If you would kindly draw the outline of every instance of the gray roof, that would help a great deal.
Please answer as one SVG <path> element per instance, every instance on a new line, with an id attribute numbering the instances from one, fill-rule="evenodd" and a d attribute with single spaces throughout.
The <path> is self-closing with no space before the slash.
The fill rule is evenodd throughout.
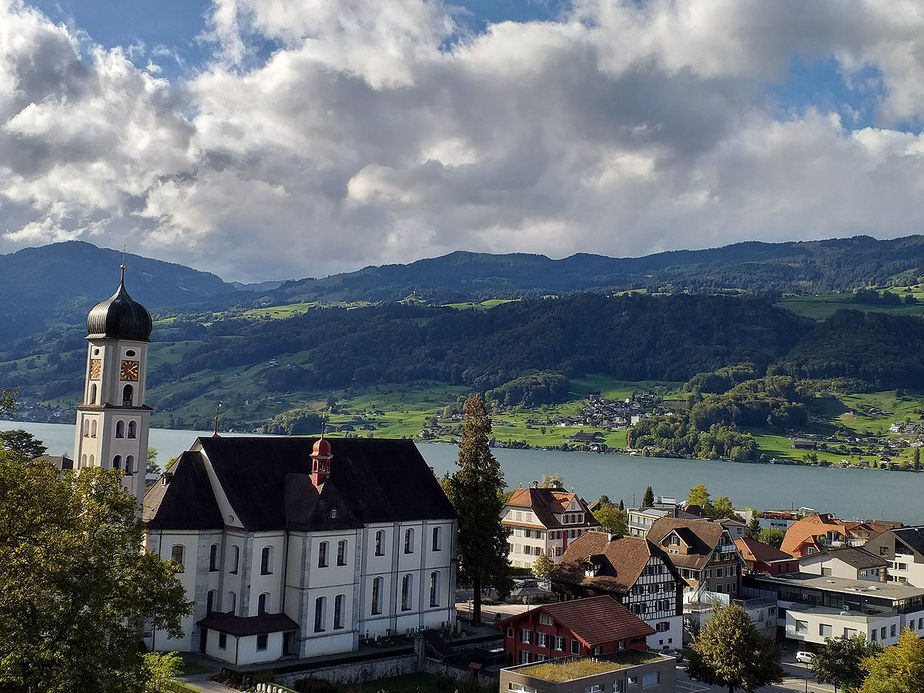
<path id="1" fill-rule="evenodd" d="M 880 597 L 896 601 L 924 596 L 924 588 L 913 587 L 906 584 L 890 582 L 877 582 L 866 580 L 856 580 L 798 572 L 779 576 L 756 575 L 749 577 L 754 581 L 782 585 L 797 586 L 844 594 L 859 593 L 872 597 Z"/>
<path id="2" fill-rule="evenodd" d="M 870 552 L 862 548 L 856 547 L 845 547 L 843 548 L 830 549 L 823 553 L 815 555 L 826 555 L 832 558 L 836 558 L 857 569 L 865 569 L 883 567 L 888 566 L 889 562 L 885 557 L 877 556 Z"/>
<path id="3" fill-rule="evenodd" d="M 155 485 L 145 496 L 144 519 L 152 529 L 223 527 L 206 470 L 209 466 L 241 524 L 249 531 L 292 529 L 331 529 L 359 527 L 369 523 L 422 520 L 454 519 L 456 515 L 434 474 L 412 441 L 400 439 L 329 439 L 332 455 L 330 476 L 318 491 L 310 481 L 311 455 L 316 438 L 295 436 L 264 436 L 260 437 L 199 437 L 190 451 L 182 455 L 169 486 Z"/>
<path id="4" fill-rule="evenodd" d="M 918 554 L 924 555 L 924 526 L 918 526 L 916 527 L 904 527 L 891 530 L 897 539 Z"/>

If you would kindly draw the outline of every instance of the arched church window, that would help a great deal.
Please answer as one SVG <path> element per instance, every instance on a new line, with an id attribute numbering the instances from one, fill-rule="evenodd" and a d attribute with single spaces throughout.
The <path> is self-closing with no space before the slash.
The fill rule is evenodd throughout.
<path id="1" fill-rule="evenodd" d="M 95 419 L 90 422 L 90 437 L 93 438 L 97 437 L 98 422 Z"/>
<path id="2" fill-rule="evenodd" d="M 125 423 L 123 420 L 119 420 L 116 422 L 115 433 L 115 438 L 124 438 Z"/>
<path id="3" fill-rule="evenodd" d="M 95 383 L 91 383 L 89 390 L 88 400 L 88 404 L 96 404 L 97 389 L 97 385 Z"/>
<path id="4" fill-rule="evenodd" d="M 88 419 L 84 419 L 82 423 L 82 436 L 85 437 L 89 437 L 89 421 Z"/>
<path id="5" fill-rule="evenodd" d="M 137 425 L 135 421 L 129 421 L 128 426 L 128 439 L 132 439 L 136 438 L 136 431 Z"/>
<path id="6" fill-rule="evenodd" d="M 87 465 L 87 455 L 83 454 L 81 457 L 80 461 L 78 463 L 78 469 Z"/>
<path id="7" fill-rule="evenodd" d="M 122 459 L 121 455 L 116 455 L 113 459 L 112 465 L 113 469 L 120 469 L 121 467 Z"/>
<path id="8" fill-rule="evenodd" d="M 91 467 L 95 466 L 95 457 L 92 453 L 89 456 L 89 466 Z"/>
<path id="9" fill-rule="evenodd" d="M 122 406 L 132 406 L 133 402 L 133 385 L 125 385 L 123 389 Z"/>
<path id="10" fill-rule="evenodd" d="M 125 462 L 125 473 L 129 475 L 135 473 L 135 461 L 133 455 L 127 455 Z"/>

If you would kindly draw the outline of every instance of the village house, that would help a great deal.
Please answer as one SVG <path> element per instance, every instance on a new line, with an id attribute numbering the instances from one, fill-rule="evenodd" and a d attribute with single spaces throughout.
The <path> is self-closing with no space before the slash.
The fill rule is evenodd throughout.
<path id="1" fill-rule="evenodd" d="M 834 548 L 798 559 L 799 569 L 803 573 L 877 582 L 886 582 L 888 562 L 886 558 L 874 554 L 864 548 L 856 547 Z"/>
<path id="2" fill-rule="evenodd" d="M 822 551 L 829 547 L 854 546 L 862 546 L 870 537 L 871 531 L 869 527 L 857 522 L 847 522 L 839 519 L 828 513 L 816 513 L 802 518 L 790 525 L 786 532 L 781 547 L 783 551 L 798 558 Z"/>
<path id="3" fill-rule="evenodd" d="M 508 541 L 508 555 L 512 566 L 531 568 L 536 558 L 543 553 L 557 563 L 571 542 L 585 533 L 599 528 L 599 524 L 582 498 L 561 488 L 541 488 L 534 484 L 531 488 L 517 488 L 502 510 L 500 521 L 502 525 L 510 530 Z"/>
<path id="4" fill-rule="evenodd" d="M 651 626 L 654 631 L 648 638 L 647 645 L 656 650 L 680 647 L 682 640 L 682 593 L 686 584 L 665 552 L 644 538 L 626 537 L 611 540 L 602 532 L 589 532 L 572 542 L 550 576 L 552 591 L 564 600 L 603 595 L 611 596 Z"/>
<path id="5" fill-rule="evenodd" d="M 906 583 L 913 586 L 924 588 L 924 526 L 916 526 L 890 529 L 878 535 L 869 541 L 864 547 L 870 552 L 889 562 L 887 580 L 891 582 Z"/>
<path id="6" fill-rule="evenodd" d="M 661 518 L 654 523 L 648 533 L 647 539 L 661 548 L 675 565 L 690 590 L 725 593 L 733 596 L 737 595 L 744 563 L 728 531 L 720 522 L 709 520 L 689 520 L 673 518 Z"/>
<path id="7" fill-rule="evenodd" d="M 618 602 L 606 595 L 539 606 L 502 620 L 497 624 L 504 636 L 504 647 L 513 663 L 523 664 L 570 656 L 583 657 L 612 655 L 627 649 L 647 651 L 646 638 L 654 631 L 651 627 Z"/>
<path id="8" fill-rule="evenodd" d="M 769 575 L 776 575 L 799 571 L 799 560 L 775 547 L 747 537 L 735 538 L 735 544 L 745 563 L 745 574 L 759 573 Z"/>

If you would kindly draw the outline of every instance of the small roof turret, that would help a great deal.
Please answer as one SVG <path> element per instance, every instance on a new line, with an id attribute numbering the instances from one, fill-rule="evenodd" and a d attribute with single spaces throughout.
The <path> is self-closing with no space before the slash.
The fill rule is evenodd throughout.
<path id="1" fill-rule="evenodd" d="M 119 287 L 112 296 L 93 307 L 88 314 L 87 322 L 88 338 L 99 338 L 122 339 L 149 342 L 153 326 L 152 318 L 145 307 L 131 298 L 125 288 L 124 283 L 125 266 L 121 265 L 122 275 Z"/>

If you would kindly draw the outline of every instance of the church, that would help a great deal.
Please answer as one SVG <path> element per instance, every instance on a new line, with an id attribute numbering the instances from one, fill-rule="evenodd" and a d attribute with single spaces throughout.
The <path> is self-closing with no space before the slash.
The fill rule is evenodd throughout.
<path id="1" fill-rule="evenodd" d="M 179 577 L 195 609 L 183 622 L 184 636 L 175 640 L 164 632 L 145 630 L 144 639 L 151 650 L 197 651 L 237 666 L 352 651 L 367 639 L 455 625 L 456 515 L 434 475 L 412 441 L 268 436 L 200 437 L 155 484 L 145 491 L 145 460 L 151 409 L 145 403 L 146 355 L 154 322 L 146 309 L 127 294 L 123 266 L 122 281 L 114 295 L 93 308 L 88 315 L 88 349 L 84 397 L 78 408 L 74 467 L 96 466 L 123 470 L 123 488 L 137 497 L 146 529 L 146 548 L 160 557 L 183 565 Z"/>

